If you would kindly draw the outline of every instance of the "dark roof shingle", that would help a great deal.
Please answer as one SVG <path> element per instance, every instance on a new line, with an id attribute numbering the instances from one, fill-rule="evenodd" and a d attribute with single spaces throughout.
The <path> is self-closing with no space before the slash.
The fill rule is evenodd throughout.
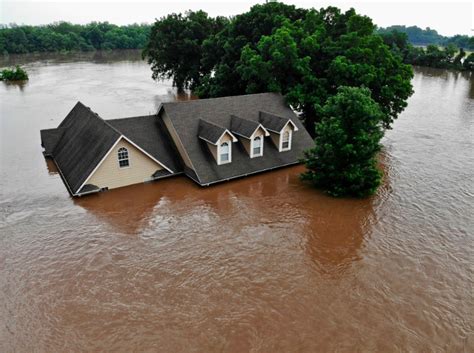
<path id="1" fill-rule="evenodd" d="M 216 144 L 219 138 L 223 135 L 226 130 L 226 128 L 217 125 L 209 122 L 202 119 L 199 119 L 199 123 L 198 136 L 199 137 L 213 144 Z"/>
<path id="2" fill-rule="evenodd" d="M 258 122 L 241 118 L 235 115 L 231 115 L 231 120 L 230 131 L 234 133 L 234 132 L 238 135 L 248 138 L 252 137 L 251 136 L 259 126 L 260 125 Z"/>
<path id="3" fill-rule="evenodd" d="M 44 149 L 45 149 L 43 153 L 46 156 L 52 156 L 54 149 L 61 138 L 65 130 L 65 128 L 56 128 L 54 129 L 49 129 L 41 130 L 40 132 L 41 140 L 41 144 Z"/>
<path id="4" fill-rule="evenodd" d="M 288 122 L 289 120 L 288 118 L 284 118 L 275 114 L 263 111 L 259 111 L 259 120 L 265 128 L 271 131 L 279 133 Z"/>
<path id="5" fill-rule="evenodd" d="M 121 135 L 119 132 L 93 112 L 89 108 L 78 102 L 72 110 L 59 126 L 65 130 L 53 151 L 52 155 L 72 193 L 74 194 L 78 192 L 83 183 Z"/>
<path id="6" fill-rule="evenodd" d="M 180 161 L 180 157 L 168 135 L 165 127 L 161 120 L 155 115 L 143 116 L 108 120 L 105 120 L 126 137 L 148 153 L 174 173 L 181 171 L 182 167 Z"/>
<path id="7" fill-rule="evenodd" d="M 303 151 L 312 147 L 313 141 L 294 112 L 285 104 L 284 97 L 275 93 L 257 94 L 197 100 L 192 101 L 163 103 L 162 108 L 172 123 L 191 161 L 199 183 L 204 185 L 286 165 L 298 163 L 300 158 L 303 157 Z M 200 119 L 223 128 L 231 128 L 231 115 L 258 123 L 261 111 L 268 112 L 280 118 L 292 121 L 299 130 L 294 132 L 291 151 L 279 152 L 277 147 L 273 143 L 270 137 L 264 138 L 264 151 L 262 157 L 250 158 L 243 146 L 240 142 L 233 143 L 232 156 L 232 162 L 218 166 L 203 140 L 197 138 L 200 127 Z M 184 173 L 189 174 L 186 168 Z"/>

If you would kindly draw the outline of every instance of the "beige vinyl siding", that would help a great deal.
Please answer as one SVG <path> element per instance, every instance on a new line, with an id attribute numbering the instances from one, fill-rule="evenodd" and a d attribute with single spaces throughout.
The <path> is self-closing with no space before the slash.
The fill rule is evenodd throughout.
<path id="1" fill-rule="evenodd" d="M 289 122 L 289 125 L 288 123 L 282 131 L 282 135 L 285 131 L 290 131 L 290 132 L 294 130 L 293 125 L 292 126 Z"/>
<path id="2" fill-rule="evenodd" d="M 113 149 L 87 182 L 87 184 L 92 184 L 102 188 L 107 187 L 111 189 L 144 182 L 151 179 L 151 176 L 158 170 L 163 169 L 161 166 L 141 151 L 122 138 Z M 118 150 L 122 147 L 127 148 L 129 157 L 129 167 L 121 168 L 119 167 L 118 158 Z"/>
<path id="3" fill-rule="evenodd" d="M 247 152 L 250 157 L 250 140 L 242 137 L 239 137 L 239 139 Z"/>
<path id="4" fill-rule="evenodd" d="M 194 169 L 190 160 L 177 134 L 171 121 L 167 116 L 166 112 L 163 111 L 160 115 L 163 120 L 168 131 L 174 143 L 178 150 L 178 151 L 186 166 L 191 169 L 194 170 Z"/>
<path id="5" fill-rule="evenodd" d="M 219 145 L 225 142 L 229 142 L 232 143 L 232 137 L 226 132 L 220 139 L 218 142 Z"/>
<path id="6" fill-rule="evenodd" d="M 280 135 L 276 133 L 269 131 L 270 135 L 271 138 L 277 149 L 279 149 L 280 139 Z"/>
<path id="7" fill-rule="evenodd" d="M 214 158 L 217 164 L 218 159 L 216 158 L 218 158 L 217 153 L 217 146 L 214 145 L 210 143 L 206 142 L 207 146 L 208 146 L 209 150 Z"/>
<path id="8" fill-rule="evenodd" d="M 294 134 L 294 130 L 293 125 L 289 124 L 288 124 L 282 129 L 281 134 L 278 134 L 271 131 L 268 132 L 270 132 L 270 136 L 277 149 L 280 150 L 281 144 L 280 146 L 280 141 L 282 137 L 284 132 L 289 131 L 291 132 L 292 136 L 291 141 L 292 139 Z M 292 147 L 292 141 L 290 145 L 290 151 Z"/>

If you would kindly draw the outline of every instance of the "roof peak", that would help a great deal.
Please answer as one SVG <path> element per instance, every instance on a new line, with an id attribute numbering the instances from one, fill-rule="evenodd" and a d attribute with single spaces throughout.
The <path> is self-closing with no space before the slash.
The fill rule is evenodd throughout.
<path id="1" fill-rule="evenodd" d="M 266 95 L 277 95 L 281 96 L 281 93 L 275 92 L 262 92 L 260 93 L 245 94 L 239 95 L 233 95 L 218 97 L 214 97 L 198 99 L 193 99 L 180 101 L 176 101 L 164 102 L 160 104 L 162 105 L 173 105 L 178 104 L 193 103 L 207 101 L 213 100 L 232 99 L 251 96 Z"/>

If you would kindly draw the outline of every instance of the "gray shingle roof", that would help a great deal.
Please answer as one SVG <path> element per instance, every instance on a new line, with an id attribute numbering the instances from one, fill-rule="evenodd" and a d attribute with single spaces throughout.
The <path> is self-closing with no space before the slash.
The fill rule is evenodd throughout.
<path id="1" fill-rule="evenodd" d="M 171 121 L 195 169 L 199 182 L 204 185 L 257 172 L 297 163 L 303 155 L 303 150 L 311 148 L 313 143 L 312 139 L 295 114 L 285 103 L 284 99 L 281 95 L 274 93 L 257 94 L 188 101 L 163 103 L 162 107 Z M 255 122 L 260 122 L 260 111 L 268 112 L 279 119 L 289 119 L 299 128 L 294 133 L 292 140 L 292 150 L 283 152 L 279 152 L 277 147 L 272 142 L 270 137 L 265 137 L 263 156 L 251 159 L 240 141 L 232 144 L 232 163 L 217 165 L 205 142 L 197 138 L 201 119 L 221 127 L 231 129 L 231 115 Z M 190 175 L 186 169 L 185 173 Z"/>
<path id="2" fill-rule="evenodd" d="M 198 136 L 199 137 L 213 144 L 216 144 L 218 140 L 226 130 L 226 128 L 217 125 L 209 122 L 202 119 L 199 119 L 199 123 Z"/>
<path id="3" fill-rule="evenodd" d="M 164 165 L 175 173 L 182 170 L 179 155 L 170 139 L 162 122 L 156 115 L 151 115 L 147 116 L 142 116 L 118 119 L 105 120 L 116 129 Z"/>
<path id="4" fill-rule="evenodd" d="M 289 119 L 264 111 L 260 111 L 259 114 L 259 120 L 265 128 L 271 131 L 279 133 L 288 122 Z"/>
<path id="5" fill-rule="evenodd" d="M 65 130 L 65 128 L 58 128 L 54 129 L 48 129 L 42 130 L 40 131 L 41 137 L 42 145 L 45 149 L 43 153 L 46 156 L 52 156 L 53 151 L 63 134 Z"/>
<path id="6" fill-rule="evenodd" d="M 62 136 L 57 143 L 53 150 L 52 155 L 65 181 L 73 194 L 77 193 L 83 183 L 121 135 L 119 132 L 93 112 L 79 101 L 71 111 L 61 123 L 59 127 L 64 129 Z"/>
<path id="7" fill-rule="evenodd" d="M 238 135 L 248 138 L 250 138 L 252 134 L 253 134 L 260 124 L 258 122 L 241 118 L 235 115 L 231 115 L 231 118 L 230 131 L 237 134 Z"/>
<path id="8" fill-rule="evenodd" d="M 180 157 L 171 141 L 161 120 L 154 116 L 144 116 L 109 120 L 105 121 L 79 101 L 56 129 L 41 130 L 42 145 L 45 149 L 44 154 L 53 157 L 67 186 L 72 194 L 82 193 L 91 191 L 85 186 L 80 190 L 81 186 L 117 140 L 123 135 L 129 139 L 175 173 L 182 170 Z"/>

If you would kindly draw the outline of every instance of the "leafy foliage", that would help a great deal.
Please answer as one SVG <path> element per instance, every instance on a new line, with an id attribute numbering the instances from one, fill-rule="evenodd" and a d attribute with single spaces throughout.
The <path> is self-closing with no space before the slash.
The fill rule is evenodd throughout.
<path id="1" fill-rule="evenodd" d="M 274 30 L 279 27 L 287 20 L 292 22 L 304 18 L 307 10 L 277 2 L 270 2 L 262 5 L 258 4 L 254 6 L 247 12 L 234 17 L 221 32 L 211 36 L 203 43 L 203 54 L 202 61 L 208 71 L 200 85 L 196 87 L 195 93 L 201 97 L 209 97 L 226 96 L 242 94 L 246 92 L 246 82 L 242 80 L 237 69 L 241 63 L 241 55 L 244 47 L 255 48 L 261 37 L 271 35 Z"/>
<path id="2" fill-rule="evenodd" d="M 374 193 L 381 182 L 381 173 L 377 168 L 376 154 L 381 150 L 380 141 L 383 136 L 383 132 L 381 124 L 384 114 L 377 103 L 371 97 L 371 92 L 367 88 L 345 87 L 339 87 L 336 95 L 330 97 L 322 110 L 323 119 L 316 127 L 315 147 L 305 153 L 305 161 L 308 171 L 302 175 L 302 179 L 311 181 L 314 185 L 334 196 L 350 196 L 363 197 Z"/>
<path id="3" fill-rule="evenodd" d="M 330 7 L 320 11 L 310 10 L 305 13 L 303 18 L 293 21 L 286 19 L 268 35 L 261 36 L 257 43 L 248 43 L 241 50 L 241 57 L 236 61 L 218 62 L 214 68 L 214 76 L 204 81 L 202 86 L 198 88 L 198 93 L 207 96 L 230 94 L 255 93 L 269 91 L 281 92 L 295 109 L 302 112 L 307 129 L 312 132 L 325 102 L 335 94 L 338 86 L 364 86 L 370 88 L 373 99 L 379 104 L 384 113 L 383 123 L 385 128 L 389 128 L 396 117 L 406 106 L 406 100 L 412 93 L 410 81 L 413 74 L 410 67 L 403 64 L 399 56 L 394 54 L 373 31 L 375 27 L 370 19 L 364 16 L 357 15 L 353 9 L 342 14 L 338 8 Z M 223 47 L 229 47 L 234 39 L 230 39 Z M 233 84 L 228 83 L 231 77 Z"/>
<path id="4" fill-rule="evenodd" d="M 221 30 L 228 21 L 221 17 L 211 18 L 203 11 L 189 11 L 184 16 L 181 14 L 171 14 L 156 21 L 151 30 L 149 41 L 143 52 L 143 57 L 148 59 L 148 63 L 151 64 L 154 79 L 173 79 L 173 84 L 181 91 L 185 88 L 194 88 L 200 81 L 204 71 L 201 62 L 203 41 L 213 34 Z"/>
<path id="5" fill-rule="evenodd" d="M 14 25 L 7 27 L 0 28 L 0 54 L 13 54 L 35 52 L 80 51 L 89 51 L 99 49 L 130 49 L 143 48 L 148 40 L 150 26 L 135 24 L 124 26 L 119 26 L 103 22 L 95 22 L 85 25 L 78 25 L 65 22 L 60 22 L 44 26 L 18 26 Z"/>
<path id="6" fill-rule="evenodd" d="M 17 65 L 16 67 L 9 69 L 5 69 L 0 72 L 0 80 L 5 81 L 23 81 L 28 80 L 28 75 L 26 71 L 19 66 Z"/>

